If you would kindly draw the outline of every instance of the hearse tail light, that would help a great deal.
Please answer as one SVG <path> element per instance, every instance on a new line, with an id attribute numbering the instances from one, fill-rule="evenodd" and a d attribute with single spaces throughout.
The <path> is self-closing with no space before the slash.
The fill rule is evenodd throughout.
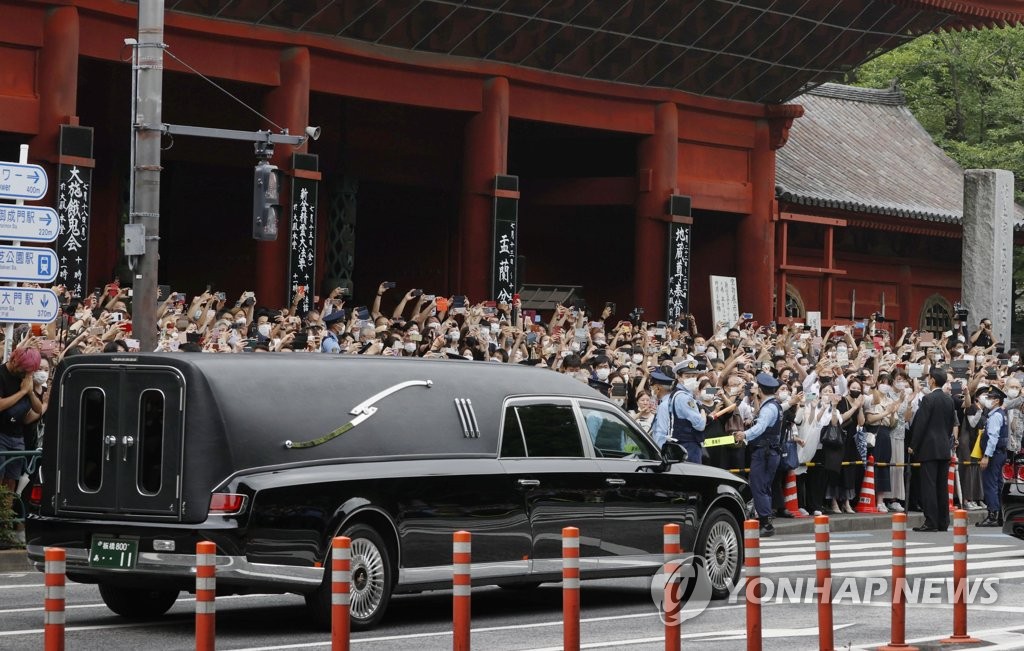
<path id="1" fill-rule="evenodd" d="M 41 484 L 34 484 L 30 489 L 28 497 L 28 501 L 33 507 L 38 507 L 42 504 L 43 488 Z"/>
<path id="2" fill-rule="evenodd" d="M 211 497 L 210 506 L 209 510 L 211 514 L 228 515 L 237 514 L 244 510 L 247 500 L 247 496 L 241 494 L 223 493 L 214 493 Z"/>
<path id="3" fill-rule="evenodd" d="M 1012 464 L 1008 463 L 1004 463 L 1002 470 L 1002 476 L 1004 480 L 1009 481 L 1014 480 L 1014 468 Z"/>
<path id="4" fill-rule="evenodd" d="M 1024 482 L 1024 465 L 1016 466 L 1016 481 L 1020 482 Z"/>

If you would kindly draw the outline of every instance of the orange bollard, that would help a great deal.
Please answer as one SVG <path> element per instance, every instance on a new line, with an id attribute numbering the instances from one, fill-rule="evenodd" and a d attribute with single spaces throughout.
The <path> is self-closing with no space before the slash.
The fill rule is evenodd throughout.
<path id="1" fill-rule="evenodd" d="M 809 517 L 805 514 L 800 512 L 796 474 L 792 469 L 787 473 L 787 478 L 784 487 L 784 507 L 789 514 L 796 518 L 800 518 Z"/>
<path id="2" fill-rule="evenodd" d="M 215 543 L 207 541 L 197 542 L 196 552 L 196 651 L 213 651 L 215 647 L 215 595 L 216 547 Z"/>
<path id="3" fill-rule="evenodd" d="M 44 554 L 44 586 L 44 651 L 63 651 L 65 647 L 65 587 L 66 551 L 62 548 L 46 548 Z"/>
<path id="4" fill-rule="evenodd" d="M 680 651 L 681 645 L 681 605 L 678 601 L 679 594 L 677 588 L 676 573 L 679 567 L 678 559 L 681 552 L 680 541 L 680 526 L 676 524 L 665 524 L 663 528 L 663 537 L 664 571 L 667 579 L 664 587 L 663 608 L 665 619 L 665 651 Z"/>
<path id="5" fill-rule="evenodd" d="M 892 517 L 892 578 L 891 585 L 892 597 L 891 640 L 888 645 L 879 648 L 878 651 L 918 651 L 917 647 L 906 644 L 905 639 L 905 592 L 906 570 L 905 566 L 906 554 L 906 531 L 907 517 L 905 513 L 894 513 Z"/>
<path id="6" fill-rule="evenodd" d="M 832 594 L 832 582 L 830 564 L 830 549 L 829 516 L 815 516 L 816 586 L 818 597 L 819 651 L 834 651 L 833 629 Z"/>
<path id="7" fill-rule="evenodd" d="M 873 456 L 868 456 L 865 469 L 865 473 L 861 488 L 857 507 L 855 509 L 857 513 L 877 513 L 876 499 L 874 459 Z"/>
<path id="8" fill-rule="evenodd" d="M 565 527 L 562 531 L 563 553 L 563 651 L 580 651 L 580 587 L 579 578 L 580 574 L 579 565 L 579 529 L 575 527 Z"/>
<path id="9" fill-rule="evenodd" d="M 453 650 L 458 651 L 470 651 L 471 594 L 471 534 L 466 531 L 458 531 L 453 534 Z"/>
<path id="10" fill-rule="evenodd" d="M 332 571 L 331 610 L 332 651 L 348 651 L 350 647 L 351 553 L 351 540 L 347 537 L 334 537 L 332 543 L 331 573 Z"/>
<path id="11" fill-rule="evenodd" d="M 957 509 L 954 504 L 955 484 L 956 467 L 958 462 L 956 456 L 952 455 L 950 461 L 947 479 L 948 505 L 948 509 L 951 514 Z"/>
<path id="12" fill-rule="evenodd" d="M 967 560 L 968 514 L 966 510 L 959 509 L 954 512 L 953 578 L 954 593 L 953 614 L 953 635 L 940 641 L 944 643 L 978 643 L 982 641 L 967 635 L 967 606 L 966 602 L 967 584 Z"/>
<path id="13" fill-rule="evenodd" d="M 760 557 L 759 536 L 760 522 L 755 519 L 744 520 L 744 562 L 746 581 L 745 589 L 746 607 L 747 651 L 762 651 L 762 616 L 761 599 L 762 595 L 760 577 Z"/>

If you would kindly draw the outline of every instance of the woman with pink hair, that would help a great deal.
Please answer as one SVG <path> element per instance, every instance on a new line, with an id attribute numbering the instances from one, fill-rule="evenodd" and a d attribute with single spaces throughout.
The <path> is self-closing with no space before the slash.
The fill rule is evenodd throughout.
<path id="1" fill-rule="evenodd" d="M 25 448 L 23 423 L 32 416 L 43 412 L 43 407 L 38 397 L 33 390 L 33 373 L 40 367 L 41 359 L 39 350 L 30 344 L 20 346 L 14 350 L 9 360 L 0 367 L 0 451 L 19 451 Z M 0 456 L 0 462 L 8 461 L 0 470 L 0 484 L 13 493 L 23 470 L 24 463 L 22 459 L 6 460 Z"/>

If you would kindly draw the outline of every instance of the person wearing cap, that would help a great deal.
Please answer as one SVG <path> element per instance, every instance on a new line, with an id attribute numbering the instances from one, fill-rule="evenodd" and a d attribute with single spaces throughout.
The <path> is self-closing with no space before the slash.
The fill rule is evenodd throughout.
<path id="1" fill-rule="evenodd" d="M 1006 394 L 998 388 L 992 386 L 980 399 L 982 406 L 989 410 L 982 445 L 983 456 L 979 464 L 982 471 L 982 479 L 984 491 L 984 498 L 988 511 L 987 518 L 975 525 L 981 527 L 993 527 L 1002 526 L 1000 495 L 1002 484 L 1002 468 L 1006 458 L 1006 452 L 1009 439 L 1008 419 L 1003 405 L 1006 399 Z"/>
<path id="2" fill-rule="evenodd" d="M 326 353 L 332 353 L 336 354 L 341 352 L 341 348 L 339 340 L 339 336 L 345 330 L 344 310 L 338 309 L 323 317 L 323 322 L 327 329 L 324 335 L 321 345 L 321 352 Z"/>
<path id="3" fill-rule="evenodd" d="M 706 425 L 706 414 L 698 405 L 695 395 L 699 383 L 698 375 L 706 371 L 706 364 L 690 358 L 674 366 L 676 384 L 659 403 L 651 435 L 660 449 L 670 437 L 682 445 L 687 453 L 687 461 L 702 464 L 702 455 L 703 431 Z"/>
<path id="4" fill-rule="evenodd" d="M 770 519 L 773 513 L 771 487 L 781 459 L 781 439 L 783 420 L 783 409 L 774 396 L 780 385 L 773 376 L 762 372 L 756 376 L 757 389 L 763 397 L 754 424 L 744 431 L 735 433 L 737 441 L 745 440 L 751 452 L 751 469 L 749 479 L 753 496 L 754 507 L 760 522 L 760 536 L 765 537 L 773 536 L 775 531 Z"/>

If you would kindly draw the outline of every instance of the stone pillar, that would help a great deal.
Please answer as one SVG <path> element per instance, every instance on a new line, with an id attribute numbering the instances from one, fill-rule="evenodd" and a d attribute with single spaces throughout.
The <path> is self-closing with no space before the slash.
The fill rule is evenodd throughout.
<path id="1" fill-rule="evenodd" d="M 507 165 L 510 87 L 507 78 L 497 77 L 483 82 L 482 110 L 468 120 L 465 130 L 462 195 L 460 204 L 456 276 L 453 280 L 454 293 L 466 295 L 472 303 L 495 298 L 490 296 L 490 268 L 492 251 L 491 240 L 494 200 L 495 177 L 506 173 Z"/>
<path id="2" fill-rule="evenodd" d="M 309 121 L 310 67 L 310 54 L 308 48 L 288 48 L 282 52 L 280 60 L 280 85 L 265 96 L 263 109 L 266 116 L 294 135 L 302 134 Z M 291 303 L 288 294 L 288 240 L 291 206 L 291 180 L 287 173 L 282 176 L 280 195 L 283 208 L 278 227 L 278 239 L 274 241 L 262 241 L 256 243 L 257 261 L 255 273 L 257 300 L 259 304 L 274 307 Z M 270 162 L 284 171 L 290 171 L 292 153 L 307 153 L 308 141 L 299 147 L 277 144 Z M 270 129 L 276 132 L 274 126 L 266 125 Z"/>
<path id="3" fill-rule="evenodd" d="M 1014 174 L 1005 170 L 966 170 L 964 176 L 962 283 L 962 303 L 969 311 L 968 325 L 972 330 L 983 317 L 991 319 L 996 341 L 1009 342 L 1012 318 L 1013 222 L 1014 218 Z"/>
<path id="4" fill-rule="evenodd" d="M 634 259 L 634 289 L 635 305 L 645 309 L 645 320 L 654 321 L 665 318 L 667 285 L 668 224 L 670 219 L 667 204 L 678 183 L 678 163 L 679 149 L 677 104 L 663 102 L 655 107 L 654 133 L 642 139 L 638 145 L 638 188 L 636 200 Z"/>

